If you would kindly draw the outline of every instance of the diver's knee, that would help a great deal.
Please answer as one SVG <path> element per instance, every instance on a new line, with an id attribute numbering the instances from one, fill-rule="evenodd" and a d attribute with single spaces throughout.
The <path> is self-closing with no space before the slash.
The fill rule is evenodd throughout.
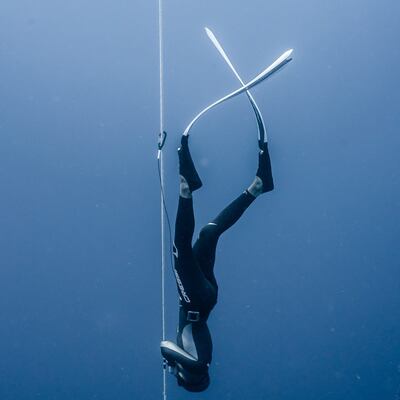
<path id="1" fill-rule="evenodd" d="M 199 237 L 202 239 L 214 239 L 218 238 L 218 228 L 217 224 L 213 223 L 209 223 L 203 227 L 200 232 Z"/>

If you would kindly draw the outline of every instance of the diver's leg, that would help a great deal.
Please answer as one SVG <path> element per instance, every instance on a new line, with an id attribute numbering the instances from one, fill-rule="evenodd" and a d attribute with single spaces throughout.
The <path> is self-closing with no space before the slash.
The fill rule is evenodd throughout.
<path id="1" fill-rule="evenodd" d="M 175 228 L 175 245 L 178 249 L 189 253 L 192 249 L 192 245 L 191 245 L 195 224 L 192 195 L 192 192 L 203 186 L 195 168 L 188 146 L 188 136 L 183 135 L 181 139 L 181 145 L 178 149 L 179 162 L 180 192 Z"/>
<path id="2" fill-rule="evenodd" d="M 193 198 L 186 198 L 180 195 L 179 199 L 175 225 L 175 232 L 174 243 L 179 251 L 183 251 L 190 252 L 192 245 L 192 239 L 194 231 L 195 223 L 193 205 Z"/>
<path id="3" fill-rule="evenodd" d="M 215 260 L 216 248 L 219 237 L 237 221 L 258 195 L 273 190 L 274 186 L 273 181 L 271 165 L 267 142 L 259 143 L 260 149 L 258 167 L 255 180 L 248 189 L 230 204 L 211 222 L 201 229 L 199 237 L 194 246 L 193 250 L 195 257 L 198 261 L 201 269 L 208 280 L 213 283 L 217 289 L 217 286 L 213 272 Z"/>
<path id="4" fill-rule="evenodd" d="M 195 224 L 193 206 L 193 200 L 191 197 L 187 198 L 180 196 L 179 200 L 175 226 L 175 233 L 173 250 L 174 260 L 174 272 L 181 301 L 189 304 L 192 300 L 192 295 L 194 282 L 201 278 L 201 271 L 199 271 L 194 258 L 192 248 L 192 240 Z"/>
<path id="5" fill-rule="evenodd" d="M 219 236 L 228 229 L 236 223 L 246 210 L 252 203 L 256 199 L 246 190 L 219 213 L 219 215 L 210 223 L 205 227 L 215 227 L 214 230 Z"/>
<path id="6" fill-rule="evenodd" d="M 251 195 L 248 191 L 245 191 L 225 208 L 214 220 L 203 227 L 200 232 L 199 237 L 195 243 L 193 250 L 194 255 L 199 264 L 201 269 L 208 280 L 217 288 L 217 284 L 213 272 L 215 260 L 216 249 L 219 237 L 228 229 L 237 222 L 244 212 L 252 203 L 255 199 L 255 196 Z"/>
<path id="7" fill-rule="evenodd" d="M 214 288 L 206 278 L 199 266 L 194 256 L 192 246 L 192 239 L 194 230 L 195 222 L 193 206 L 192 192 L 202 186 L 201 181 L 197 173 L 188 148 L 188 136 L 182 136 L 181 142 L 181 146 L 178 150 L 179 158 L 180 186 L 180 192 L 177 216 L 176 218 L 174 248 L 174 271 L 181 300 L 186 309 L 192 311 L 208 311 L 215 305 L 216 299 L 216 292 Z"/>
<path id="8" fill-rule="evenodd" d="M 175 228 L 174 247 L 173 251 L 174 257 L 174 272 L 181 301 L 187 310 L 203 312 L 212 308 L 216 301 L 216 293 L 214 288 L 206 278 L 200 268 L 194 256 L 191 243 L 194 230 L 195 223 L 193 207 L 193 199 L 180 196 L 176 221 Z"/>

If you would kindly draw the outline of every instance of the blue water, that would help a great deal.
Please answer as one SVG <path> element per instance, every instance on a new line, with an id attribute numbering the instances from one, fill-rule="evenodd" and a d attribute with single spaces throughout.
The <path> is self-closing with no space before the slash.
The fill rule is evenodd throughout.
<path id="1" fill-rule="evenodd" d="M 174 219 L 178 187 L 176 150 L 181 132 L 194 115 L 213 100 L 238 87 L 235 79 L 207 38 L 202 27 L 212 27 L 245 80 L 252 78 L 288 48 L 295 48 L 292 64 L 271 80 L 258 86 L 253 92 L 267 123 L 276 190 L 259 198 L 240 221 L 220 242 L 215 272 L 220 286 L 219 302 L 209 321 L 215 346 L 210 388 L 203 394 L 187 394 L 168 377 L 168 399 L 345 400 L 395 400 L 400 387 L 400 255 L 399 66 L 400 5 L 398 1 L 346 0 L 299 0 L 230 2 L 165 0 L 165 90 L 166 128 L 170 134 L 165 149 L 168 209 Z M 156 159 L 158 124 L 158 46 L 156 1 L 113 1 L 1 0 L 0 13 L 0 400 L 104 400 L 161 399 L 162 385 L 159 346 L 161 331 L 159 196 Z M 194 196 L 198 228 L 250 184 L 257 166 L 256 123 L 245 95 L 210 112 L 194 128 L 190 145 L 205 187 Z M 171 271 L 167 275 L 167 338 L 174 338 L 177 319 L 177 296 Z"/>

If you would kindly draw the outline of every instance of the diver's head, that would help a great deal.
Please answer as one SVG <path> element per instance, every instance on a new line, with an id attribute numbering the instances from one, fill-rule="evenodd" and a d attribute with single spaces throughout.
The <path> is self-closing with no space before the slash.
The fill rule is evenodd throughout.
<path id="1" fill-rule="evenodd" d="M 168 365 L 171 373 L 173 373 L 176 377 L 179 385 L 191 392 L 200 392 L 206 390 L 210 383 L 210 380 L 208 371 L 209 367 L 209 363 L 202 361 L 200 361 L 189 353 L 172 342 L 168 341 L 161 341 L 161 352 L 165 361 L 166 365 Z"/>
<path id="2" fill-rule="evenodd" d="M 178 385 L 191 392 L 201 392 L 207 389 L 210 383 L 210 379 L 208 369 L 200 373 L 200 372 L 193 373 L 188 371 L 184 369 L 181 365 L 177 364 L 175 368 L 175 375 L 177 378 Z"/>

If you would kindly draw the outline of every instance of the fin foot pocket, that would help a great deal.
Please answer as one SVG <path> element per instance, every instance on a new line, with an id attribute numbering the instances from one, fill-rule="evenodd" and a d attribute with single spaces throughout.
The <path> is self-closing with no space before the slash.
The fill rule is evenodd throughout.
<path id="1" fill-rule="evenodd" d="M 258 169 L 256 174 L 262 181 L 263 185 L 262 190 L 262 194 L 273 190 L 274 186 L 272 174 L 272 170 L 270 158 L 268 148 L 268 143 L 264 142 L 263 144 L 259 143 L 260 150 L 259 154 L 259 158 Z"/>
<path id="2" fill-rule="evenodd" d="M 195 191 L 202 187 L 202 182 L 197 172 L 195 167 L 189 150 L 188 143 L 188 135 L 183 135 L 181 141 L 181 146 L 178 150 L 179 162 L 179 171 L 180 175 L 184 177 L 188 184 L 191 192 Z"/>

